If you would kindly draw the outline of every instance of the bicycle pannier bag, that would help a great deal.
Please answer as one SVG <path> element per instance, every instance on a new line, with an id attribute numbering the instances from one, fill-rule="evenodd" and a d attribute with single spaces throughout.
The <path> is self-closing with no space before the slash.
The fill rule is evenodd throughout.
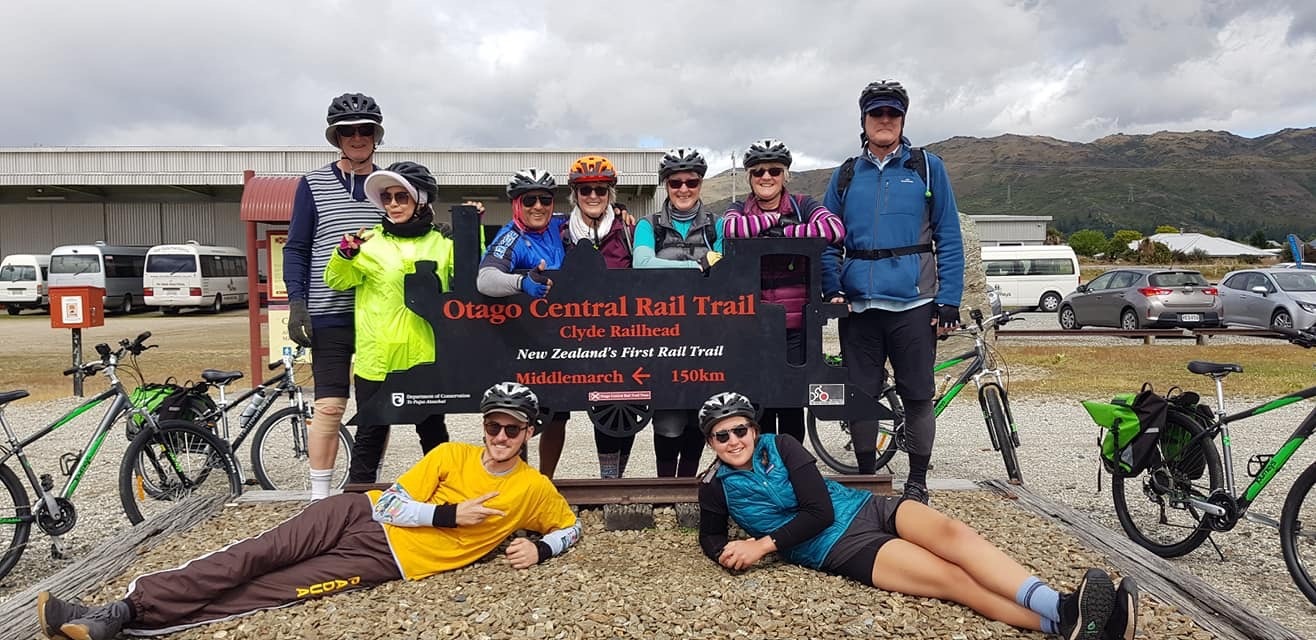
<path id="1" fill-rule="evenodd" d="M 1138 394 L 1119 394 L 1108 403 L 1087 400 L 1082 403 L 1096 423 L 1106 429 L 1101 441 L 1102 461 L 1108 471 L 1121 476 L 1137 476 L 1156 459 L 1158 439 L 1166 425 L 1169 403 L 1165 398 L 1155 393 L 1149 384 L 1145 384 Z"/>

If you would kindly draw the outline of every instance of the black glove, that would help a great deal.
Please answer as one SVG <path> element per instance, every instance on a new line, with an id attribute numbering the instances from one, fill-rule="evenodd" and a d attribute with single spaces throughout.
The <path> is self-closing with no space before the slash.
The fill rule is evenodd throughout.
<path id="1" fill-rule="evenodd" d="M 938 328 L 943 329 L 953 329 L 959 327 L 960 323 L 959 306 L 937 304 L 933 312 L 933 317 L 937 320 Z"/>
<path id="2" fill-rule="evenodd" d="M 290 311 L 288 321 L 288 333 L 291 340 L 300 346 L 310 348 L 312 331 L 305 300 L 291 300 L 290 305 Z"/>
<path id="3" fill-rule="evenodd" d="M 451 239 L 453 238 L 453 230 L 450 224 L 440 222 L 435 222 L 433 224 L 433 228 L 446 238 Z"/>

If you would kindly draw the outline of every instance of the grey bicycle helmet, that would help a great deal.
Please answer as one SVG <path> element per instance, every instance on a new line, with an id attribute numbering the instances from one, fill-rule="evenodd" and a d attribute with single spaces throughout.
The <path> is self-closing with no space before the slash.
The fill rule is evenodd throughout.
<path id="1" fill-rule="evenodd" d="M 497 412 L 505 413 L 523 422 L 531 422 L 539 412 L 539 403 L 537 397 L 529 387 L 511 381 L 498 383 L 486 390 L 480 402 L 480 410 L 482 414 L 486 414 Z"/>
<path id="2" fill-rule="evenodd" d="M 701 177 L 705 177 L 708 167 L 705 158 L 696 150 L 692 148 L 681 147 L 672 149 L 666 152 L 659 165 L 659 180 L 664 180 L 671 175 L 679 172 L 690 171 L 697 173 Z"/>
<path id="3" fill-rule="evenodd" d="M 743 167 L 749 168 L 759 164 L 774 162 L 782 163 L 789 168 L 792 162 L 792 155 L 788 147 L 778 139 L 766 138 L 755 142 L 748 147 L 744 155 Z"/>
<path id="4" fill-rule="evenodd" d="M 434 177 L 428 168 L 418 163 L 409 161 L 401 161 L 389 165 L 385 170 L 398 174 L 404 178 L 420 193 L 426 194 L 430 203 L 434 202 L 437 198 L 438 185 Z"/>
<path id="5" fill-rule="evenodd" d="M 547 171 L 536 168 L 526 168 L 516 172 L 507 184 L 506 192 L 509 199 L 514 199 L 530 191 L 543 190 L 551 193 L 555 191 L 557 187 L 556 181 L 552 174 Z"/>
<path id="6" fill-rule="evenodd" d="M 862 91 L 858 101 L 862 113 L 866 113 L 875 109 L 885 106 L 898 109 L 902 114 L 907 112 L 909 104 L 908 94 L 900 83 L 892 80 L 884 80 L 868 84 Z"/>
<path id="7" fill-rule="evenodd" d="M 756 414 L 755 408 L 747 397 L 739 393 L 733 392 L 722 392 L 714 395 L 704 402 L 699 411 L 698 418 L 702 433 L 707 437 L 714 424 L 727 417 L 738 416 L 754 419 Z"/>
<path id="8" fill-rule="evenodd" d="M 382 141 L 384 133 L 382 122 L 383 117 L 379 106 L 372 97 L 359 93 L 347 93 L 334 98 L 328 108 L 327 115 L 326 139 L 335 146 L 339 145 L 335 128 L 340 125 L 350 125 L 371 124 L 375 125 L 374 139 L 376 144 Z"/>

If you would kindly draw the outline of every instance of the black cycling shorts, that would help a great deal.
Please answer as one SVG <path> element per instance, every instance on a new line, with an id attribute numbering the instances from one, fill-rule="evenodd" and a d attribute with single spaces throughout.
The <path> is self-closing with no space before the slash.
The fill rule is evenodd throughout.
<path id="1" fill-rule="evenodd" d="M 823 562 L 822 571 L 855 580 L 869 586 L 873 586 L 872 577 L 876 554 L 885 543 L 898 538 L 895 523 L 896 511 L 905 496 L 874 496 L 858 512 L 848 528 L 836 542 Z"/>
<path id="2" fill-rule="evenodd" d="M 351 382 L 351 366 L 354 349 L 354 328 L 349 326 L 316 328 L 312 332 L 312 371 L 314 378 L 314 394 L 316 398 L 348 398 Z"/>

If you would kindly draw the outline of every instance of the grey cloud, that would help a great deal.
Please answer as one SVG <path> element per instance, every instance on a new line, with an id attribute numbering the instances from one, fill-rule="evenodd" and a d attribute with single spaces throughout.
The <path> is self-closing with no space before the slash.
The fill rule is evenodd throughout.
<path id="1" fill-rule="evenodd" d="M 1065 139 L 1088 139 L 1109 133 L 1204 127 L 1261 131 L 1316 124 L 1316 87 L 1306 79 L 1316 64 L 1316 11 L 1303 2 L 1094 2 L 1083 0 L 965 3 L 941 0 L 901 5 L 839 0 L 806 4 L 678 1 L 648 4 L 523 3 L 504 0 L 458 5 L 410 0 L 353 3 L 229 1 L 204 5 L 161 0 L 84 2 L 75 10 L 39 0 L 10 0 L 12 18 L 0 23 L 0 53 L 21 63 L 0 68 L 7 106 L 24 114 L 24 126 L 0 131 L 0 145 L 63 144 L 233 145 L 322 144 L 322 115 L 330 97 L 348 90 L 369 92 L 383 104 L 390 147 L 633 146 L 652 139 L 728 152 L 762 136 L 777 136 L 806 155 L 832 162 L 854 153 L 858 128 L 857 92 L 870 80 L 895 77 L 912 91 L 907 133 L 919 145 L 956 135 L 1043 134 Z"/>

